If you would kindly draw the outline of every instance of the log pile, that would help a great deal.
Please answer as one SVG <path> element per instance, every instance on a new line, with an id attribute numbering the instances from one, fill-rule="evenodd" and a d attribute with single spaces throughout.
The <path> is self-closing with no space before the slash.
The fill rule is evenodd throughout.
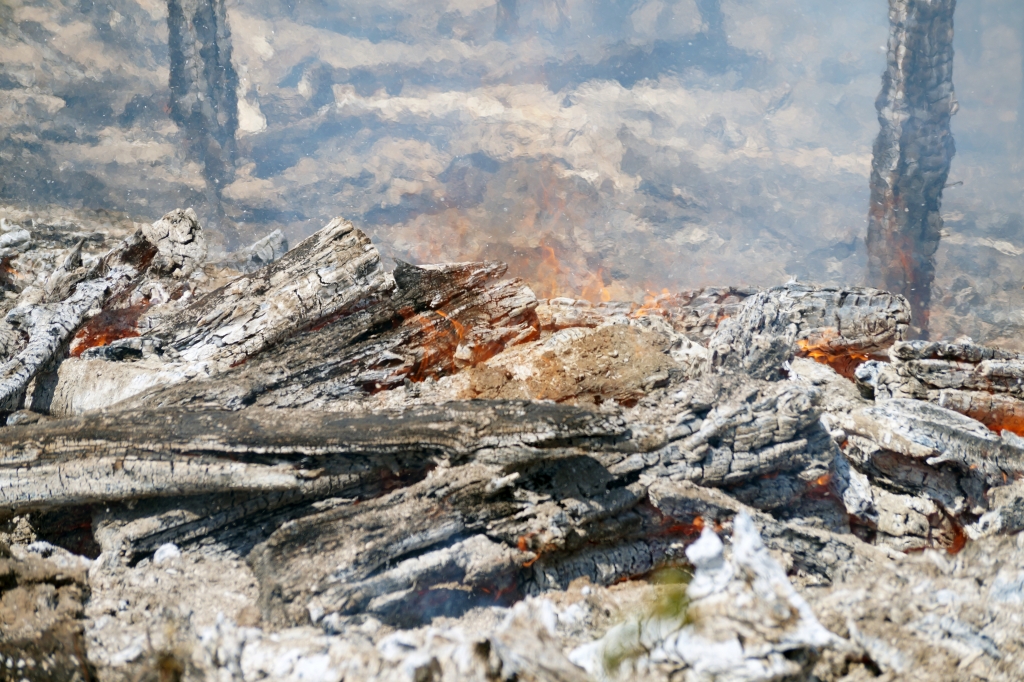
<path id="1" fill-rule="evenodd" d="M 1024 443 L 1015 420 L 1024 413 L 1024 358 L 963 340 L 947 344 L 903 341 L 911 321 L 907 299 L 875 289 L 785 285 L 763 290 L 720 288 L 657 296 L 640 305 L 541 299 L 497 262 L 385 267 L 371 241 L 341 218 L 288 251 L 272 238 L 216 264 L 206 263 L 203 231 L 191 211 L 175 211 L 100 254 L 83 256 L 78 243 L 12 297 L 0 382 L 5 400 L 0 442 L 0 675 L 16 679 L 558 679 L 863 679 L 881 674 L 909 679 L 1010 679 L 1022 663 L 1024 626 L 1011 614 L 1023 601 Z M 41 599 L 52 605 L 27 618 L 18 605 Z M 886 618 L 887 600 L 904 605 L 900 618 Z"/>

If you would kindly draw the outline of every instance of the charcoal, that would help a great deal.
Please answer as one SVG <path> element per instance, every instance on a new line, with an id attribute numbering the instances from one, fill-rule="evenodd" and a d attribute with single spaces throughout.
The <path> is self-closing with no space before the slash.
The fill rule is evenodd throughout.
<path id="1" fill-rule="evenodd" d="M 886 349 L 896 341 L 903 339 L 908 327 L 910 311 L 904 298 L 873 289 L 822 288 L 794 283 L 764 291 L 746 300 L 739 315 L 726 319 L 709 339 L 713 366 L 742 371 L 759 378 L 777 378 L 781 367 L 798 348 L 804 354 L 831 362 L 853 356 L 867 360 L 869 355 Z"/>
<path id="2" fill-rule="evenodd" d="M 953 411 L 927 402 L 908 399 L 893 399 L 854 412 L 841 423 L 847 433 L 865 437 L 885 449 L 934 467 L 946 463 L 956 467 L 963 475 L 981 479 L 989 485 L 1005 483 L 1010 478 L 1024 473 L 1024 441 L 1012 433 L 996 434 L 977 421 Z"/>
<path id="3" fill-rule="evenodd" d="M 913 341 L 894 344 L 890 351 L 891 363 L 883 366 L 876 379 L 878 399 L 905 397 L 930 401 L 975 419 L 994 431 L 1008 430 L 1019 435 L 1024 431 L 1024 355 L 975 344 L 968 339 L 959 339 L 953 342 L 935 342 Z"/>
<path id="4" fill-rule="evenodd" d="M 186 228 L 138 230 L 89 267 L 85 266 L 81 258 L 81 243 L 75 245 L 40 288 L 29 287 L 20 294 L 17 306 L 6 314 L 6 322 L 28 338 L 27 345 L 8 348 L 9 355 L 0 367 L 0 406 L 9 410 L 17 408 L 29 383 L 42 371 L 59 359 L 59 355 L 79 329 L 88 319 L 99 314 L 103 306 L 138 285 L 141 278 L 160 274 L 170 268 L 178 270 L 194 257 L 201 256 L 201 240 L 195 240 L 193 234 L 199 228 L 187 210 L 167 214 L 158 224 L 184 224 Z M 183 241 L 194 242 L 186 246 Z"/>

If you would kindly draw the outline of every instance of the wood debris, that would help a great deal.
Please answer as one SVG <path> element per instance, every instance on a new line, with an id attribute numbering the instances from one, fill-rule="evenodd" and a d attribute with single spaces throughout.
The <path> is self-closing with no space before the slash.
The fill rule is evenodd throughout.
<path id="1" fill-rule="evenodd" d="M 996 606 L 984 616 L 924 616 L 897 625 L 948 647 L 942 663 L 917 662 L 918 646 L 882 638 L 868 599 L 837 622 L 856 584 L 881 571 L 923 581 L 930 570 L 905 552 L 970 556 L 1024 529 L 1024 441 L 1002 416 L 1020 413 L 1019 356 L 969 343 L 906 342 L 911 310 L 905 298 L 877 290 L 788 284 L 763 290 L 725 288 L 656 296 L 642 304 L 541 300 L 496 262 L 385 267 L 365 234 L 340 218 L 284 254 L 273 238 L 209 265 L 199 224 L 186 210 L 129 235 L 105 254 L 83 256 L 78 245 L 22 291 L 6 322 L 23 337 L 3 358 L 10 402 L 0 432 L 0 509 L 11 558 L 36 551 L 40 577 L 61 561 L 81 563 L 68 604 L 13 638 L 43 665 L 56 632 L 79 643 L 83 679 L 136 677 L 170 665 L 183 679 L 297 679 L 311 669 L 322 679 L 669 679 L 672 675 L 839 680 L 870 670 L 922 670 L 936 678 L 955 668 L 1003 680 L 1024 638 L 984 631 L 994 621 L 1022 635 Z M 1019 576 L 979 561 L 977 579 L 1012 602 Z M 681 571 L 689 585 L 658 582 L 665 570 Z"/>

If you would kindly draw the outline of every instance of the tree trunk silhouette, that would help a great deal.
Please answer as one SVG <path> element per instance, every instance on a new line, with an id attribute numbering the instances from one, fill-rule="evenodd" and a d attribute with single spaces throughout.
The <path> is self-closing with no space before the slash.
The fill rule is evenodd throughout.
<path id="1" fill-rule="evenodd" d="M 202 165 L 207 187 L 207 198 L 213 212 L 214 221 L 231 247 L 237 245 L 238 236 L 233 227 L 225 221 L 221 201 L 221 188 L 232 180 L 236 153 L 235 136 L 238 127 L 237 98 L 238 77 L 231 61 L 231 35 L 227 24 L 224 0 L 168 0 L 168 18 L 170 63 L 171 117 L 186 136 L 190 155 Z"/>

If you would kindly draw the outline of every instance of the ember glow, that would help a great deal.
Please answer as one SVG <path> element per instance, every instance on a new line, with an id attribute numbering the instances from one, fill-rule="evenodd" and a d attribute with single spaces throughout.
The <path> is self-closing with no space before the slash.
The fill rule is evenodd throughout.
<path id="1" fill-rule="evenodd" d="M 138 337 L 139 333 L 137 327 L 139 319 L 150 305 L 149 299 L 144 299 L 139 302 L 122 309 L 104 311 L 85 324 L 75 337 L 70 348 L 71 357 L 79 357 L 87 349 L 106 345 L 120 339 Z"/>
<path id="2" fill-rule="evenodd" d="M 856 367 L 872 358 L 868 354 L 853 350 L 833 348 L 824 343 L 815 343 L 805 339 L 798 339 L 797 343 L 801 354 L 823 364 L 830 366 L 843 376 L 853 380 Z"/>
<path id="3" fill-rule="evenodd" d="M 978 679 L 1017 682 L 1024 650 L 1024 386 L 1024 114 L 1024 2 L 1008 0 L 848 0 L 0 0 L 0 576 L 0 679 L 347 680 L 751 680 Z"/>

